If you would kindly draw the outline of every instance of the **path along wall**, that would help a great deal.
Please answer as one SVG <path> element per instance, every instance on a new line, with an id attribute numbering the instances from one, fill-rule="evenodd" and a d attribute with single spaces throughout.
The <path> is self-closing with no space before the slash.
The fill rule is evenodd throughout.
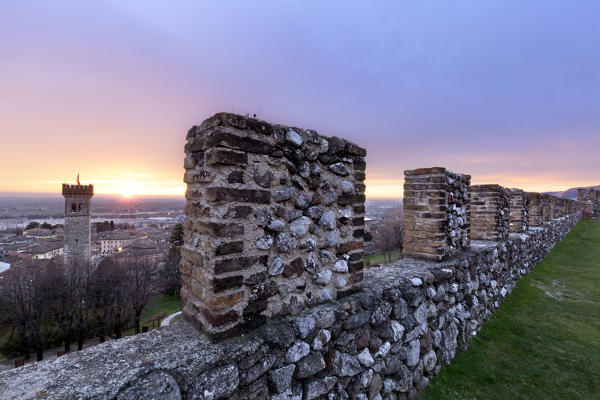
<path id="1" fill-rule="evenodd" d="M 573 228 L 581 215 L 577 213 L 551 220 L 522 234 L 513 233 L 503 242 L 471 241 L 471 249 L 441 263 L 408 259 L 365 271 L 358 293 L 306 310 L 299 315 L 268 321 L 261 329 L 215 344 L 185 321 L 144 334 L 106 343 L 50 361 L 37 363 L 0 374 L 0 393 L 3 398 L 34 399 L 98 398 L 105 399 L 296 399 L 396 399 L 414 398 L 440 370 L 451 362 L 460 344 L 477 331 L 515 286 L 519 279 L 528 272 Z"/>

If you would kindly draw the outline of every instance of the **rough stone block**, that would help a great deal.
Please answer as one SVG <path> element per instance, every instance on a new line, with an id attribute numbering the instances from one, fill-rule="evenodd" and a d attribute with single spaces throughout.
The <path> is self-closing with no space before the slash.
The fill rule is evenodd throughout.
<path id="1" fill-rule="evenodd" d="M 510 218 L 509 205 L 510 197 L 508 189 L 494 184 L 488 185 L 477 185 L 471 186 L 471 238 L 474 240 L 503 240 L 507 238 L 509 233 L 509 222 Z"/>
<path id="2" fill-rule="evenodd" d="M 323 137 L 315 131 L 273 124 L 233 114 L 220 113 L 189 130 L 187 136 L 184 183 L 188 183 L 184 243 L 181 261 L 183 310 L 184 317 L 212 337 L 220 338 L 262 324 L 266 318 L 298 312 L 302 308 L 333 299 L 350 292 L 361 276 L 364 240 L 365 160 L 366 150 L 343 139 Z M 334 265 L 343 260 L 347 268 L 335 270 Z"/>
<path id="3" fill-rule="evenodd" d="M 510 199 L 510 203 L 509 207 L 510 211 L 509 232 L 522 233 L 527 231 L 528 227 L 528 212 L 526 196 L 524 191 L 520 189 L 509 189 Z"/>
<path id="4" fill-rule="evenodd" d="M 454 174 L 442 167 L 433 167 L 405 171 L 404 196 L 403 208 L 404 214 L 404 224 L 403 251 L 405 256 L 438 260 L 442 260 L 461 250 L 469 248 L 470 242 L 469 228 L 470 224 L 470 202 L 469 193 L 470 175 Z"/>
<path id="5" fill-rule="evenodd" d="M 543 221 L 542 216 L 542 197 L 540 193 L 527 192 L 526 197 L 528 213 L 528 226 L 533 227 L 541 226 Z"/>

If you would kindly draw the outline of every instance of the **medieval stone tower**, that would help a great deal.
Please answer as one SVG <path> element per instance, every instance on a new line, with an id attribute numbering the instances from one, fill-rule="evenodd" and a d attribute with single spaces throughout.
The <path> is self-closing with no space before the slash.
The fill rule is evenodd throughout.
<path id="1" fill-rule="evenodd" d="M 77 185 L 62 184 L 62 193 L 65 198 L 64 250 L 64 259 L 65 263 L 78 262 L 89 262 L 91 255 L 91 232 L 90 227 L 91 205 L 91 199 L 93 195 L 93 185 Z"/>

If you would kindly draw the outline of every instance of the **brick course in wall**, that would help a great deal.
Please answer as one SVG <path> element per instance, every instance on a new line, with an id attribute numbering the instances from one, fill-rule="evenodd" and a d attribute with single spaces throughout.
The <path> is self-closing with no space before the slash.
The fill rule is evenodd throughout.
<path id="1" fill-rule="evenodd" d="M 470 214 L 469 186 L 470 182 L 470 175 L 455 174 L 441 167 L 434 167 L 405 171 L 403 210 L 403 252 L 404 256 L 436 260 L 442 260 L 459 251 L 469 248 L 470 238 L 469 234 Z"/>
<path id="2" fill-rule="evenodd" d="M 528 212 L 526 196 L 524 191 L 520 189 L 509 189 L 510 201 L 509 209 L 510 214 L 509 227 L 509 231 L 515 233 L 521 233 L 527 231 L 528 227 Z"/>
<path id="3" fill-rule="evenodd" d="M 186 217 L 181 261 L 183 310 L 184 317 L 213 337 L 220 337 L 261 325 L 267 317 L 295 314 L 306 306 L 334 299 L 349 292 L 362 277 L 363 264 L 365 149 L 339 138 L 322 136 L 313 131 L 273 124 L 233 114 L 220 113 L 189 130 L 185 149 Z"/>
<path id="4" fill-rule="evenodd" d="M 510 216 L 509 205 L 510 198 L 509 191 L 505 188 L 501 186 L 493 184 L 487 185 L 477 185 L 471 186 L 471 240 L 503 240 L 508 237 Z"/>

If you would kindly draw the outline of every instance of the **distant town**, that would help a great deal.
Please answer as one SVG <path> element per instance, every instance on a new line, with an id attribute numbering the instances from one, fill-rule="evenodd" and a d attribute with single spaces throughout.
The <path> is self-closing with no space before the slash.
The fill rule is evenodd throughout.
<path id="1" fill-rule="evenodd" d="M 91 233 L 91 260 L 96 263 L 105 256 L 132 257 L 141 257 L 155 264 L 167 251 L 169 247 L 168 239 L 174 226 L 184 220 L 183 214 L 184 198 L 127 198 L 105 195 L 99 195 L 93 199 L 90 229 Z M 13 266 L 38 260 L 48 260 L 64 255 L 64 199 L 59 195 L 24 195 L 0 195 L 0 272 Z"/>
<path id="2" fill-rule="evenodd" d="M 183 209 L 185 204 L 185 198 L 169 197 L 150 197 L 128 198 L 110 195 L 95 195 L 92 201 L 91 227 L 91 259 L 96 263 L 107 256 L 143 258 L 156 266 L 169 249 L 169 237 L 175 225 L 184 221 Z M 51 259 L 64 255 L 64 199 L 59 195 L 46 195 L 16 194 L 14 195 L 0 195 L 0 273 L 15 265 Z M 401 200 L 368 200 L 366 204 L 366 226 L 369 231 L 374 231 L 388 209 L 401 207 Z"/>

